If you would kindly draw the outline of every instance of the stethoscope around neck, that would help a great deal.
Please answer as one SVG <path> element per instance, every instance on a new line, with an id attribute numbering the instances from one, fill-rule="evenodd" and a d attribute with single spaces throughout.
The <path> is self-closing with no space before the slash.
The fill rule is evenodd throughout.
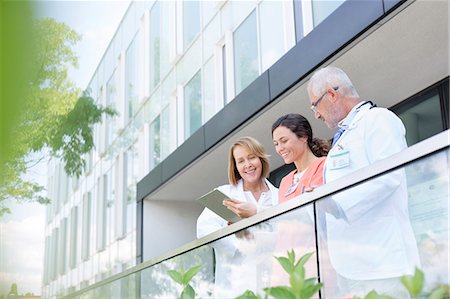
<path id="1" fill-rule="evenodd" d="M 368 109 L 371 109 L 375 107 L 377 107 L 377 105 L 371 101 L 365 101 L 364 103 L 360 105 L 357 109 L 358 112 L 360 108 L 368 104 L 370 104 L 370 108 Z"/>

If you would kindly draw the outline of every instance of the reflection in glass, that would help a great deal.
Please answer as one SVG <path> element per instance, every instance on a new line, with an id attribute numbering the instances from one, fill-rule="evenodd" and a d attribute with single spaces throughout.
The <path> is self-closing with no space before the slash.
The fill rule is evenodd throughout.
<path id="1" fill-rule="evenodd" d="M 185 50 L 200 31 L 200 1 L 183 1 L 183 34 L 184 48 Z"/>
<path id="2" fill-rule="evenodd" d="M 118 79 L 118 69 L 116 68 L 111 76 L 107 82 L 106 89 L 106 106 L 111 108 L 117 110 L 116 106 L 118 94 L 117 95 Z M 114 116 L 106 116 L 105 127 L 105 147 L 107 148 L 113 142 L 116 135 L 116 121 Z"/>
<path id="3" fill-rule="evenodd" d="M 196 293 L 196 298 L 212 298 L 213 271 L 213 260 L 214 262 L 213 252 L 209 246 L 203 246 L 155 265 L 149 268 L 142 270 L 141 275 L 141 299 L 178 298 L 182 290 L 181 286 L 172 280 L 168 274 L 168 270 L 173 270 L 180 271 L 181 268 L 185 269 L 186 271 L 194 266 L 201 265 L 202 267 L 200 271 L 190 282 Z"/>
<path id="4" fill-rule="evenodd" d="M 128 234 L 135 230 L 136 226 L 135 214 L 136 210 L 136 190 L 138 170 L 139 164 L 138 153 L 136 143 L 134 143 L 128 150 L 126 153 L 126 162 L 127 162 L 125 175 L 126 179 L 126 214 L 126 233 Z"/>
<path id="5" fill-rule="evenodd" d="M 205 118 L 204 122 L 206 122 L 212 117 L 216 114 L 218 105 L 218 100 L 215 94 L 216 83 L 218 84 L 215 79 L 215 70 L 214 59 L 210 59 L 203 67 L 203 76 L 204 82 L 203 86 L 204 96 L 203 95 L 204 101 L 204 118 Z"/>
<path id="6" fill-rule="evenodd" d="M 258 54 L 257 32 L 256 21 L 256 11 L 253 11 L 236 30 L 233 37 L 234 51 L 234 62 L 235 84 L 235 93 L 238 94 L 255 79 L 256 79 L 259 73 Z"/>
<path id="7" fill-rule="evenodd" d="M 426 282 L 425 289 L 429 290 L 438 284 L 449 284 L 449 240 L 450 236 L 449 231 L 449 206 L 450 170 L 449 150 L 438 153 L 418 161 L 406 167 L 406 171 L 408 182 L 408 192 L 410 215 L 412 224 L 416 238 L 423 270 L 425 274 Z"/>
<path id="8" fill-rule="evenodd" d="M 425 272 L 426 288 L 430 289 L 438 283 L 448 283 L 448 244 L 449 240 L 448 211 L 449 161 L 447 151 L 434 156 L 421 159 L 404 168 L 393 171 L 321 200 L 317 204 L 320 239 L 320 265 L 325 297 L 351 297 L 355 295 L 364 296 L 372 290 L 398 298 L 410 298 L 400 281 L 400 276 L 413 274 L 414 268 L 418 267 Z"/>
<path id="9" fill-rule="evenodd" d="M 298 258 L 309 252 L 315 252 L 315 239 L 312 207 L 296 210 L 277 217 L 213 242 L 209 246 L 214 249 L 215 257 L 213 298 L 234 298 L 242 294 L 248 289 L 256 293 L 263 294 L 264 287 L 289 285 L 289 276 L 274 257 L 287 256 L 287 250 L 294 250 Z M 306 265 L 306 278 L 314 277 L 318 274 L 314 256 Z"/>
<path id="10" fill-rule="evenodd" d="M 161 139 L 160 130 L 160 115 L 158 115 L 155 120 L 151 123 L 150 128 L 150 134 L 149 138 L 150 144 L 150 169 L 152 169 L 159 163 L 161 159 L 160 150 L 160 143 Z"/>
<path id="11" fill-rule="evenodd" d="M 430 137 L 442 131 L 443 130 L 443 126 L 441 114 L 440 99 L 438 94 L 436 94 L 422 102 L 415 105 L 405 110 L 398 114 L 399 118 L 404 122 L 406 129 L 406 137 L 408 145 L 411 145 Z"/>
<path id="12" fill-rule="evenodd" d="M 149 55 L 150 67 L 150 91 L 152 92 L 155 86 L 159 83 L 160 79 L 160 51 L 161 47 L 160 18 L 160 2 L 156 2 L 151 10 L 150 15 L 150 43 L 149 47 L 150 51 Z"/>
<path id="13" fill-rule="evenodd" d="M 184 89 L 185 113 L 185 140 L 196 131 L 201 126 L 202 122 L 202 105 L 201 82 L 201 75 L 200 70 L 187 84 Z"/>
<path id="14" fill-rule="evenodd" d="M 283 23 L 284 19 L 283 12 L 283 1 L 265 1 L 260 3 L 260 27 L 261 45 L 262 71 L 266 70 L 284 54 L 285 36 L 283 28 Z"/>
<path id="15" fill-rule="evenodd" d="M 305 266 L 307 278 L 318 276 L 318 261 L 320 269 L 320 281 L 324 283 L 320 298 L 351 298 L 355 295 L 364 296 L 373 289 L 379 290 L 393 289 L 386 292 L 394 298 L 409 298 L 399 280 L 396 270 L 403 267 L 410 268 L 409 260 L 414 260 L 418 248 L 418 265 L 425 274 L 425 293 L 439 284 L 449 284 L 449 221 L 450 151 L 446 149 L 415 161 L 403 168 L 392 171 L 353 187 L 316 201 L 316 213 L 312 204 L 300 207 L 235 233 L 151 266 L 131 275 L 86 293 L 94 298 L 178 298 L 182 288 L 169 277 L 167 270 L 185 270 L 201 264 L 201 270 L 190 282 L 196 293 L 196 298 L 234 298 L 248 289 L 262 295 L 264 287 L 289 285 L 288 275 L 273 257 L 285 256 L 288 250 L 294 249 L 298 258 L 309 252 L 315 253 Z M 352 200 L 363 191 L 358 198 L 368 199 L 369 210 L 345 210 L 334 204 Z M 400 186 L 406 187 L 407 195 L 406 208 L 399 196 L 392 197 L 392 192 L 372 194 L 373 187 L 378 184 L 386 190 Z M 108 250 L 100 252 L 107 260 L 106 264 L 114 259 L 109 251 L 117 248 L 111 246 Z M 391 204 L 400 206 L 404 214 L 394 214 Z M 349 226 L 342 229 L 335 221 L 346 221 Z M 316 255 L 316 236 L 319 241 L 319 251 Z M 360 269 L 357 279 L 350 277 Z M 374 202 L 373 195 L 377 196 L 381 202 Z M 377 270 L 386 277 L 375 276 Z M 395 250 L 390 251 L 392 245 Z"/>
<path id="16" fill-rule="evenodd" d="M 326 18 L 342 4 L 346 0 L 332 0 L 334 1 L 326 0 L 312 0 L 313 19 L 314 28 L 315 27 L 319 24 Z"/>
<path id="17" fill-rule="evenodd" d="M 160 149 L 161 160 L 166 158 L 169 155 L 170 151 L 170 144 L 171 134 L 175 133 L 170 131 L 170 107 L 168 104 L 161 112 L 161 125 L 160 123 L 161 129 L 161 141 L 160 139 L 161 146 L 161 151 Z"/>
<path id="18" fill-rule="evenodd" d="M 137 110 L 138 96 L 138 76 L 137 53 L 136 48 L 137 38 L 134 38 L 127 50 L 125 56 L 125 99 L 127 107 L 126 108 L 127 112 L 126 114 L 127 118 L 126 119 L 127 121 L 132 118 L 132 117 Z"/>

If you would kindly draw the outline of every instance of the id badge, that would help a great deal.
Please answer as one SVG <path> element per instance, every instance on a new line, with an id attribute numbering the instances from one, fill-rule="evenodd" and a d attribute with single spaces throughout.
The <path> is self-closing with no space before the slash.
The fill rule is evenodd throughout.
<path id="1" fill-rule="evenodd" d="M 328 170 L 334 170 L 344 168 L 349 166 L 350 164 L 350 152 L 347 150 L 341 150 L 333 154 L 328 157 L 327 166 Z"/>

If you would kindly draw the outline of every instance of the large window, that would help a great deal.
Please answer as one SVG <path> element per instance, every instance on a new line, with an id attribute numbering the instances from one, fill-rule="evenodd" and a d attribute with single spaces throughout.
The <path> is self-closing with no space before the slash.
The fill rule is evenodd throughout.
<path id="1" fill-rule="evenodd" d="M 78 224 L 78 206 L 77 208 L 76 206 L 72 208 L 70 218 L 70 255 L 69 264 L 71 269 L 75 268 L 75 267 L 77 263 L 77 255 L 78 233 L 79 229 Z"/>
<path id="2" fill-rule="evenodd" d="M 346 0 L 336 0 L 330 1 L 318 0 L 314 0 L 312 1 L 313 21 L 314 27 L 315 27 L 320 23 L 334 11 Z"/>
<path id="3" fill-rule="evenodd" d="M 127 150 L 126 155 L 126 169 L 125 176 L 127 181 L 126 182 L 126 233 L 130 232 L 135 229 L 136 223 L 135 219 L 136 205 L 136 188 L 138 177 L 137 178 L 140 160 L 139 160 L 137 148 L 135 143 Z"/>
<path id="4" fill-rule="evenodd" d="M 158 115 L 155 119 L 150 125 L 150 130 L 149 134 L 150 134 L 149 138 L 150 142 L 150 169 L 153 169 L 161 160 L 161 150 L 160 152 L 161 146 L 161 136 L 160 131 L 161 133 L 160 115 Z"/>
<path id="5" fill-rule="evenodd" d="M 67 227 L 67 218 L 63 218 L 60 225 L 59 234 L 59 243 L 58 248 L 59 246 L 59 253 L 58 251 L 59 256 L 58 263 L 58 273 L 61 275 L 65 273 L 67 269 L 66 265 L 67 247 L 66 248 L 67 240 L 67 236 L 68 232 Z"/>
<path id="6" fill-rule="evenodd" d="M 58 257 L 60 249 L 59 248 L 59 228 L 55 228 L 52 232 L 52 243 L 51 270 L 51 276 L 52 280 L 56 279 L 58 275 Z"/>
<path id="7" fill-rule="evenodd" d="M 106 203 L 106 244 L 107 246 L 113 242 L 115 237 L 114 233 L 115 229 L 114 217 L 115 211 L 115 200 L 114 202 L 115 197 L 116 187 L 114 183 L 115 179 L 115 168 L 114 166 L 107 172 L 106 181 L 107 187 L 106 198 L 107 202 Z"/>
<path id="8" fill-rule="evenodd" d="M 114 200 L 115 212 L 114 216 L 115 234 L 115 240 L 122 239 L 125 235 L 126 231 L 127 211 L 127 194 L 126 190 L 127 186 L 127 156 L 125 152 L 121 152 L 116 158 L 115 163 L 115 179 L 114 183 L 115 195 Z"/>
<path id="9" fill-rule="evenodd" d="M 125 100 L 127 113 L 126 114 L 126 121 L 132 118 L 132 117 L 137 110 L 138 96 L 138 75 L 137 52 L 137 48 L 136 44 L 138 39 L 135 37 L 128 48 L 126 52 L 125 59 Z"/>
<path id="10" fill-rule="evenodd" d="M 200 30 L 200 1 L 183 1 L 183 41 L 184 49 L 186 49 L 190 44 L 199 32 Z"/>
<path id="11" fill-rule="evenodd" d="M 118 94 L 118 90 L 117 88 L 118 84 L 117 80 L 118 74 L 118 69 L 116 69 L 108 80 L 106 88 L 106 105 L 111 108 L 116 109 L 117 98 Z M 116 122 L 114 118 L 107 115 L 105 123 L 105 144 L 106 148 L 112 143 L 115 137 L 116 126 Z"/>
<path id="12" fill-rule="evenodd" d="M 397 113 L 402 120 L 406 128 L 406 138 L 409 146 L 430 137 L 448 128 L 448 106 L 445 105 L 448 103 L 448 78 L 447 78 L 403 102 L 393 107 L 393 111 Z"/>
<path id="13" fill-rule="evenodd" d="M 97 215 L 96 213 L 97 222 L 96 247 L 97 251 L 101 251 L 105 249 L 106 243 L 106 215 L 105 215 L 107 208 L 107 204 L 106 195 L 108 191 L 107 186 L 108 182 L 107 175 L 103 174 L 97 181 L 97 204 L 96 209 Z"/>
<path id="14" fill-rule="evenodd" d="M 161 11 L 160 6 L 160 2 L 156 2 L 151 10 L 150 15 L 150 43 L 149 47 L 150 51 L 149 55 L 150 65 L 150 91 L 152 92 L 160 80 L 160 66 L 161 56 L 160 52 L 161 46 L 161 36 L 160 17 Z"/>
<path id="15" fill-rule="evenodd" d="M 214 61 L 215 60 L 211 59 L 203 65 L 203 85 L 202 83 L 203 90 L 203 110 L 204 122 L 208 121 L 212 117 L 216 114 L 218 109 L 224 105 L 223 100 L 220 96 L 216 98 L 215 93 L 216 86 L 221 84 L 215 80 L 215 76 Z M 226 94 L 224 94 L 224 99 L 226 99 Z"/>
<path id="16" fill-rule="evenodd" d="M 234 51 L 234 63 L 235 85 L 235 94 L 239 93 L 253 81 L 259 75 L 258 48 L 257 37 L 256 14 L 255 9 L 236 30 L 233 37 Z"/>
<path id="17" fill-rule="evenodd" d="M 83 194 L 82 210 L 83 208 L 82 219 L 82 249 L 81 254 L 82 260 L 86 260 L 89 258 L 90 252 L 90 246 L 91 232 L 92 228 L 91 225 L 91 209 L 92 211 L 91 204 L 92 206 L 91 192 L 90 192 Z"/>
<path id="18" fill-rule="evenodd" d="M 284 37 L 283 21 L 287 22 L 287 21 L 283 13 L 283 3 L 275 1 L 264 1 L 259 4 L 260 28 L 262 71 L 267 69 L 285 53 L 285 39 L 289 39 Z"/>
<path id="19" fill-rule="evenodd" d="M 160 156 L 161 160 L 165 158 L 169 155 L 170 151 L 170 146 L 171 134 L 175 134 L 174 133 L 171 129 L 170 108 L 168 104 L 162 111 L 160 115 L 160 128 L 161 132 L 160 145 L 161 145 Z"/>
<path id="20" fill-rule="evenodd" d="M 184 117 L 185 133 L 185 140 L 196 131 L 201 126 L 202 122 L 202 105 L 201 82 L 201 74 L 199 70 L 194 76 L 186 85 L 184 89 L 184 101 L 185 113 Z"/>

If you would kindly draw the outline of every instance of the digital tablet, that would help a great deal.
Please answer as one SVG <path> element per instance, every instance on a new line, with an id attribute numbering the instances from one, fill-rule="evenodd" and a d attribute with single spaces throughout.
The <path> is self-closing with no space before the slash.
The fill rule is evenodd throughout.
<path id="1" fill-rule="evenodd" d="M 225 206 L 223 204 L 223 200 L 230 198 L 227 195 L 217 189 L 213 189 L 213 190 L 200 197 L 197 201 L 224 219 L 229 222 L 238 222 L 241 218 L 230 210 Z"/>

